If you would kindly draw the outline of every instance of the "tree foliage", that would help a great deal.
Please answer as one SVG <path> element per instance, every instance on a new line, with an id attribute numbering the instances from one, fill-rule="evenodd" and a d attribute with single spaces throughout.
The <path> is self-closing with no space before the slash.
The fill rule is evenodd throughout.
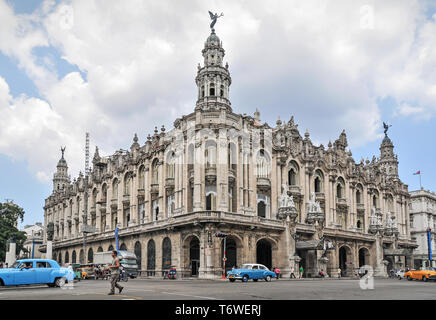
<path id="1" fill-rule="evenodd" d="M 24 217 L 24 210 L 16 204 L 8 202 L 4 203 L 0 203 L 0 261 L 5 261 L 7 248 L 7 244 L 9 240 L 14 240 L 16 244 L 16 255 L 23 249 L 24 242 L 26 241 L 26 236 L 25 232 L 22 232 L 17 229 L 18 219 L 22 222 Z"/>

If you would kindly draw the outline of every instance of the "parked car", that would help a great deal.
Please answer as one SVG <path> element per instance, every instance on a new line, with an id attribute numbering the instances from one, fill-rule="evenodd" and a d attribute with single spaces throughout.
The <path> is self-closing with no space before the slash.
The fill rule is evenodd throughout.
<path id="1" fill-rule="evenodd" d="M 271 279 L 276 277 L 276 274 L 268 269 L 267 267 L 261 264 L 242 264 L 241 268 L 235 269 L 231 269 L 233 270 L 227 272 L 227 277 L 231 283 L 237 280 L 241 280 L 242 282 L 246 282 L 251 279 L 256 282 L 257 280 L 262 279 L 268 282 L 272 280 Z"/>
<path id="2" fill-rule="evenodd" d="M 79 282 L 81 280 L 81 276 L 82 276 L 80 268 L 81 265 L 76 263 L 72 263 L 71 266 L 73 270 L 73 271 L 75 274 L 75 280 L 76 278 Z"/>
<path id="3" fill-rule="evenodd" d="M 404 276 L 408 280 L 410 281 L 414 279 L 419 280 L 425 281 L 432 280 L 436 280 L 436 271 L 431 268 L 423 268 L 420 270 L 411 270 L 405 273 Z"/>
<path id="4" fill-rule="evenodd" d="M 60 287 L 69 281 L 73 281 L 75 276 L 72 269 L 60 267 L 56 261 L 48 259 L 20 259 L 13 264 L 11 268 L 0 269 L 0 286 L 28 285 L 33 284 L 47 284 L 50 288 L 55 286 Z"/>
<path id="5" fill-rule="evenodd" d="M 399 280 L 400 280 L 404 279 L 405 271 L 406 270 L 398 270 L 395 274 L 395 275 L 398 279 Z"/>

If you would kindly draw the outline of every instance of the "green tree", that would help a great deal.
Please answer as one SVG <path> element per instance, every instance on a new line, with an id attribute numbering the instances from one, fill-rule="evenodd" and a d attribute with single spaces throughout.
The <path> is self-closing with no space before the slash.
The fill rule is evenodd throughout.
<path id="1" fill-rule="evenodd" d="M 9 202 L 3 203 L 0 202 L 0 261 L 5 261 L 8 241 L 12 239 L 15 240 L 16 246 L 16 255 L 23 249 L 24 242 L 26 241 L 26 236 L 25 232 L 19 231 L 16 226 L 19 218 L 22 223 L 25 211 L 17 205 Z"/>

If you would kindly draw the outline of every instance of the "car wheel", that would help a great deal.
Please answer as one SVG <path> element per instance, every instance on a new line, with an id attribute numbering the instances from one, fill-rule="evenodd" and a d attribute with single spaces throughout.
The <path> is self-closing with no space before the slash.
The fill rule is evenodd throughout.
<path id="1" fill-rule="evenodd" d="M 235 279 L 229 279 L 230 282 L 235 282 Z"/>
<path id="2" fill-rule="evenodd" d="M 409 281 L 411 281 L 412 280 L 410 276 L 408 274 L 407 279 Z"/>
<path id="3" fill-rule="evenodd" d="M 266 282 L 270 282 L 271 280 L 271 276 L 269 275 L 267 276 L 266 276 L 265 280 Z"/>
<path id="4" fill-rule="evenodd" d="M 425 282 L 429 281 L 428 280 L 428 278 L 424 276 L 423 275 L 422 280 Z"/>
<path id="5" fill-rule="evenodd" d="M 59 277 L 61 278 L 57 278 L 55 281 L 56 288 L 57 287 L 61 287 L 65 285 L 66 281 L 65 277 Z"/>
<path id="6" fill-rule="evenodd" d="M 247 282 L 249 279 L 248 275 L 244 275 L 242 279 L 242 282 Z"/>

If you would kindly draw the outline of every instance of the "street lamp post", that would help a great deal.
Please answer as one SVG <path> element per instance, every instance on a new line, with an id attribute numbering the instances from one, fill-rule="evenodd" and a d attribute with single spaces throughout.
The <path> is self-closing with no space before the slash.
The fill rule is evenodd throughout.
<path id="1" fill-rule="evenodd" d="M 223 273 L 221 278 L 224 279 L 226 279 L 226 274 L 225 270 L 226 264 L 226 240 L 227 234 L 222 232 L 217 232 L 216 231 L 215 236 L 219 238 L 224 238 L 223 241 L 224 241 L 223 252 Z"/>

